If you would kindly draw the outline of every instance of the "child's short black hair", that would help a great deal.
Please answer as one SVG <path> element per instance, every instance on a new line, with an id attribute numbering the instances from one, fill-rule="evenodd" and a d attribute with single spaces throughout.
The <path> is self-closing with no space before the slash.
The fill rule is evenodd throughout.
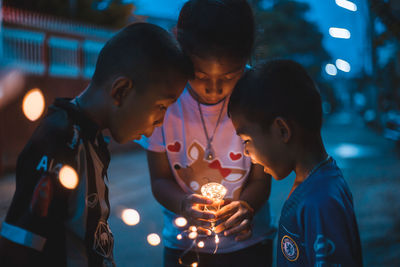
<path id="1" fill-rule="evenodd" d="M 254 19 L 252 10 L 246 0 L 190 0 L 185 3 L 180 12 L 177 27 L 177 38 L 183 49 L 186 53 L 204 57 L 217 57 L 224 56 L 247 60 L 251 54 L 254 42 Z"/>
<path id="2" fill-rule="evenodd" d="M 307 72 L 299 63 L 289 60 L 273 60 L 262 64 L 253 69 L 248 71 L 237 84 L 231 96 L 228 108 L 228 113 L 234 117 L 239 114 L 243 115 L 245 119 L 258 124 L 265 130 L 268 130 L 274 119 L 279 116 L 294 122 L 301 127 L 309 132 L 320 132 L 322 124 L 322 109 L 320 93 L 312 79 Z"/>
<path id="3" fill-rule="evenodd" d="M 92 83 L 99 86 L 112 79 L 122 75 L 131 78 L 135 82 L 139 80 L 144 81 L 157 79 L 159 75 L 169 75 L 178 74 L 185 78 L 190 78 L 192 74 L 191 69 L 191 64 L 180 48 L 178 43 L 172 35 L 163 29 L 155 25 L 147 23 L 134 23 L 127 26 L 113 36 L 105 45 L 100 52 L 98 57 L 94 74 L 92 78 Z"/>

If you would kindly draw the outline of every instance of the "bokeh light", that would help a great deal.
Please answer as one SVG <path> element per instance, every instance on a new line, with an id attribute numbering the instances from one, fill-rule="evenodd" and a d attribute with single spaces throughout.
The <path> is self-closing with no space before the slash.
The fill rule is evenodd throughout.
<path id="1" fill-rule="evenodd" d="M 177 237 L 178 240 L 181 240 L 183 238 L 181 234 L 178 234 Z"/>
<path id="2" fill-rule="evenodd" d="M 183 227 L 186 226 L 187 222 L 187 220 L 183 217 L 179 217 L 175 219 L 175 225 L 179 227 Z"/>
<path id="3" fill-rule="evenodd" d="M 192 239 L 196 239 L 198 235 L 197 232 L 190 232 L 188 235 L 189 238 Z"/>
<path id="4" fill-rule="evenodd" d="M 197 230 L 196 226 L 190 226 L 189 229 L 191 232 L 197 232 Z"/>
<path id="5" fill-rule="evenodd" d="M 43 94 L 40 89 L 36 88 L 27 92 L 23 99 L 22 109 L 24 114 L 30 121 L 34 121 L 41 117 L 43 113 L 45 106 L 45 100 Z"/>
<path id="6" fill-rule="evenodd" d="M 60 169 L 59 174 L 59 180 L 62 185 L 66 188 L 69 189 L 75 189 L 78 183 L 78 176 L 75 170 L 71 167 L 67 165 L 65 165 Z"/>
<path id="7" fill-rule="evenodd" d="M 152 233 L 147 236 L 147 240 L 150 245 L 155 246 L 159 245 L 161 241 L 161 240 L 158 234 Z"/>
<path id="8" fill-rule="evenodd" d="M 344 28 L 340 28 L 332 27 L 330 28 L 329 29 L 329 33 L 332 37 L 337 38 L 346 39 L 350 39 L 351 36 L 350 31 Z"/>
<path id="9" fill-rule="evenodd" d="M 193 262 L 191 265 L 191 267 L 198 267 L 198 263 L 197 262 Z"/>
<path id="10" fill-rule="evenodd" d="M 337 69 L 335 65 L 331 64 L 327 64 L 325 68 L 326 73 L 329 75 L 333 76 L 337 75 Z"/>
<path id="11" fill-rule="evenodd" d="M 136 210 L 132 209 L 124 209 L 122 212 L 122 213 L 121 217 L 124 223 L 130 226 L 133 226 L 139 223 L 140 221 L 140 216 L 138 212 Z"/>
<path id="12" fill-rule="evenodd" d="M 351 68 L 349 63 L 346 61 L 342 59 L 337 59 L 336 62 L 336 67 L 340 70 L 344 71 L 345 72 L 350 72 Z"/>
<path id="13" fill-rule="evenodd" d="M 354 3 L 350 1 L 346 0 L 335 0 L 335 3 L 339 6 L 348 10 L 353 11 L 357 11 L 357 5 Z"/>
<path id="14" fill-rule="evenodd" d="M 203 241 L 199 241 L 197 245 L 198 245 L 199 248 L 203 248 L 205 244 L 204 243 Z"/>

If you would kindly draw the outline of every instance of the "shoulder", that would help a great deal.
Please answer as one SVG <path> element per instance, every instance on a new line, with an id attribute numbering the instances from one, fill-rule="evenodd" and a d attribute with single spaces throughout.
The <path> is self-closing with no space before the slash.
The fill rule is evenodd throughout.
<path id="1" fill-rule="evenodd" d="M 77 152 L 81 137 L 80 127 L 74 123 L 66 111 L 60 108 L 52 106 L 48 113 L 38 126 L 20 154 L 18 159 L 17 168 L 33 164 L 39 165 L 44 164 L 43 161 L 49 161 L 53 159 L 59 162 L 66 162 L 71 163 L 71 159 L 73 159 Z"/>

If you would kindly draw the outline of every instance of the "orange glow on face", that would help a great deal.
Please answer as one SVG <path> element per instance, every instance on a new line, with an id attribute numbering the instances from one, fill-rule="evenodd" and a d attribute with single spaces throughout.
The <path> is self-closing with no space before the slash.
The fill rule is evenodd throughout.
<path id="1" fill-rule="evenodd" d="M 27 92 L 23 99 L 23 103 L 22 106 L 23 112 L 27 119 L 31 121 L 35 121 L 40 118 L 44 111 L 45 105 L 45 100 L 43 94 L 40 89 L 36 88 Z"/>
<path id="2" fill-rule="evenodd" d="M 122 211 L 121 217 L 124 223 L 128 225 L 133 226 L 139 223 L 140 221 L 140 216 L 138 212 L 136 210 L 132 209 L 126 209 Z"/>
<path id="3" fill-rule="evenodd" d="M 60 182 L 65 188 L 70 189 L 75 189 L 78 184 L 78 176 L 75 170 L 71 167 L 67 165 L 65 165 L 60 169 L 59 176 L 59 180 Z"/>

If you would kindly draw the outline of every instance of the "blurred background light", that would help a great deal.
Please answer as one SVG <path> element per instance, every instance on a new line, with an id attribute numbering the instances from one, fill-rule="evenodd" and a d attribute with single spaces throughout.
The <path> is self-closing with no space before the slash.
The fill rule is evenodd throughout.
<path id="1" fill-rule="evenodd" d="M 341 7 L 351 11 L 357 11 L 357 5 L 354 3 L 350 1 L 344 0 L 335 0 L 336 4 Z"/>
<path id="2" fill-rule="evenodd" d="M 351 36 L 350 31 L 344 28 L 340 28 L 333 27 L 329 28 L 329 33 L 332 37 L 336 38 L 349 39 Z"/>
<path id="3" fill-rule="evenodd" d="M 78 176 L 75 170 L 71 167 L 67 165 L 65 165 L 60 169 L 59 174 L 59 180 L 62 185 L 66 188 L 69 189 L 75 189 L 78 183 Z"/>
<path id="4" fill-rule="evenodd" d="M 23 99 L 23 102 L 22 107 L 24 115 L 31 121 L 35 121 L 39 118 L 40 118 L 44 111 L 45 105 L 45 100 L 43 94 L 40 89 L 36 88 L 27 92 Z"/>
<path id="5" fill-rule="evenodd" d="M 336 65 L 337 69 L 338 69 L 345 72 L 350 72 L 351 68 L 349 63 L 346 61 L 341 59 L 337 59 L 336 61 Z"/>
<path id="6" fill-rule="evenodd" d="M 325 70 L 327 74 L 333 76 L 337 75 L 337 69 L 335 65 L 331 64 L 327 64 L 325 67 Z"/>
<path id="7" fill-rule="evenodd" d="M 150 245 L 155 246 L 159 245 L 161 241 L 160 237 L 158 237 L 160 236 L 154 233 L 147 235 L 147 240 Z"/>
<path id="8" fill-rule="evenodd" d="M 187 222 L 187 220 L 183 217 L 179 217 L 175 219 L 175 225 L 179 227 L 183 227 L 186 226 Z"/>
<path id="9" fill-rule="evenodd" d="M 138 212 L 136 210 L 132 209 L 124 209 L 122 212 L 121 217 L 124 223 L 130 226 L 133 226 L 139 223 L 140 221 L 140 216 Z"/>

